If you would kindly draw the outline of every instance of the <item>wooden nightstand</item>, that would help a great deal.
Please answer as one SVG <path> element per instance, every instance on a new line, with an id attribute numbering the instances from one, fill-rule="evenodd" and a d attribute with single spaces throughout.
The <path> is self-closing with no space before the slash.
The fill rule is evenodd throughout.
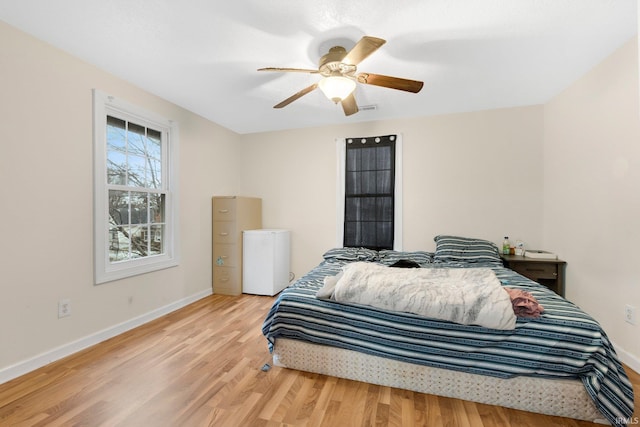
<path id="1" fill-rule="evenodd" d="M 565 289 L 565 272 L 566 262 L 559 259 L 542 259 L 530 258 L 522 256 L 512 255 L 501 255 L 504 266 L 551 289 L 558 294 L 564 297 Z"/>

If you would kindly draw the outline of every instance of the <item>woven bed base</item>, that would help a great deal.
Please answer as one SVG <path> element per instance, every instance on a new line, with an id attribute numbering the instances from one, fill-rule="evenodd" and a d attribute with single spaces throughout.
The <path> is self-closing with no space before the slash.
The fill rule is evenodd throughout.
<path id="1" fill-rule="evenodd" d="M 572 418 L 605 424 L 609 424 L 597 408 L 587 393 L 581 381 L 565 379 L 556 380 L 530 377 L 519 377 L 504 379 L 423 366 L 383 358 L 353 351 L 288 339 L 277 339 L 273 354 L 274 365 L 283 367 L 420 392 L 550 415 Z"/>

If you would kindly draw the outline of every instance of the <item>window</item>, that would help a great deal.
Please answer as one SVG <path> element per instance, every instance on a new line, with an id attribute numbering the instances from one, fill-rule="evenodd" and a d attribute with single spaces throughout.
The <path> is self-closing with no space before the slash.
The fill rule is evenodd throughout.
<path id="1" fill-rule="evenodd" d="M 178 131 L 176 123 L 94 90 L 94 184 L 95 283 L 102 283 L 173 266 L 178 265 L 177 223 L 177 173 Z"/>
<path id="2" fill-rule="evenodd" d="M 373 249 L 402 249 L 401 199 L 401 144 L 398 134 L 375 137 L 342 139 L 338 141 L 339 158 L 338 225 L 338 245 L 348 247 L 365 247 Z"/>

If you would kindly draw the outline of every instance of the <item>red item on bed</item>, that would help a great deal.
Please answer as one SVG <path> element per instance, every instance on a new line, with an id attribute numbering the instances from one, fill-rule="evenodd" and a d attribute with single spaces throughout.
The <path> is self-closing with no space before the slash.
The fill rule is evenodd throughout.
<path id="1" fill-rule="evenodd" d="M 507 288 L 503 288 L 507 291 L 511 299 L 514 312 L 517 317 L 528 318 L 538 318 L 544 310 L 544 307 L 540 304 L 538 302 L 532 294 L 524 290 Z"/>

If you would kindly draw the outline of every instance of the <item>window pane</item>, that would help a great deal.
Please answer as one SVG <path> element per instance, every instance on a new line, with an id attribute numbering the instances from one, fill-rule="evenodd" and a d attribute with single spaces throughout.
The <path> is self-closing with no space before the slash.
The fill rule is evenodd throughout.
<path id="1" fill-rule="evenodd" d="M 129 216 L 128 212 L 129 208 L 129 199 L 127 191 L 109 190 L 109 206 L 110 224 L 129 224 Z"/>
<path id="2" fill-rule="evenodd" d="M 117 227 L 109 227 L 109 261 L 114 262 L 121 261 L 129 259 L 130 250 L 129 237 L 130 231 L 128 226 L 121 226 Z"/>
<path id="3" fill-rule="evenodd" d="M 125 131 L 126 121 L 109 116 L 107 116 L 107 183 L 121 185 L 126 182 L 126 144 Z"/>
<path id="4" fill-rule="evenodd" d="M 147 129 L 147 155 L 152 158 L 157 160 L 161 160 L 162 156 L 161 143 L 161 132 L 151 129 Z"/>
<path id="5" fill-rule="evenodd" d="M 109 150 L 107 153 L 107 183 L 117 185 L 126 185 L 126 155 L 121 152 L 117 151 Z"/>
<path id="6" fill-rule="evenodd" d="M 131 247 L 131 259 L 143 257 L 147 255 L 148 251 L 147 245 L 148 226 L 144 225 L 144 226 L 135 225 L 137 226 L 131 226 L 129 239 L 129 243 Z"/>
<path id="7" fill-rule="evenodd" d="M 117 150 L 122 152 L 126 151 L 125 125 L 125 121 L 107 115 L 107 150 Z"/>
<path id="8" fill-rule="evenodd" d="M 133 187 L 139 187 L 143 188 L 146 187 L 146 158 L 134 155 L 128 155 L 128 178 L 127 185 Z"/>
<path id="9" fill-rule="evenodd" d="M 131 198 L 130 202 L 131 210 L 131 224 L 143 224 L 147 223 L 147 193 L 139 192 L 131 192 Z"/>
<path id="10" fill-rule="evenodd" d="M 109 116 L 107 116 L 107 184 L 124 185 L 145 188 L 162 188 L 162 132 Z"/>
<path id="11" fill-rule="evenodd" d="M 150 243 L 149 241 L 150 248 L 149 255 L 158 255 L 164 253 L 164 233 L 165 225 L 152 225 L 150 228 Z"/>
<path id="12" fill-rule="evenodd" d="M 163 223 L 165 220 L 165 211 L 164 213 L 165 205 L 165 194 L 151 193 L 149 196 L 149 200 L 151 219 L 151 223 Z"/>
<path id="13" fill-rule="evenodd" d="M 129 122 L 128 125 L 127 139 L 128 143 L 128 151 L 135 154 L 140 155 L 145 155 L 146 151 L 145 146 L 146 136 L 145 127 Z"/>
<path id="14" fill-rule="evenodd" d="M 147 177 L 148 179 L 147 184 L 147 188 L 156 188 L 154 189 L 162 188 L 162 179 L 161 160 L 149 159 L 149 163 L 150 161 Z"/>

